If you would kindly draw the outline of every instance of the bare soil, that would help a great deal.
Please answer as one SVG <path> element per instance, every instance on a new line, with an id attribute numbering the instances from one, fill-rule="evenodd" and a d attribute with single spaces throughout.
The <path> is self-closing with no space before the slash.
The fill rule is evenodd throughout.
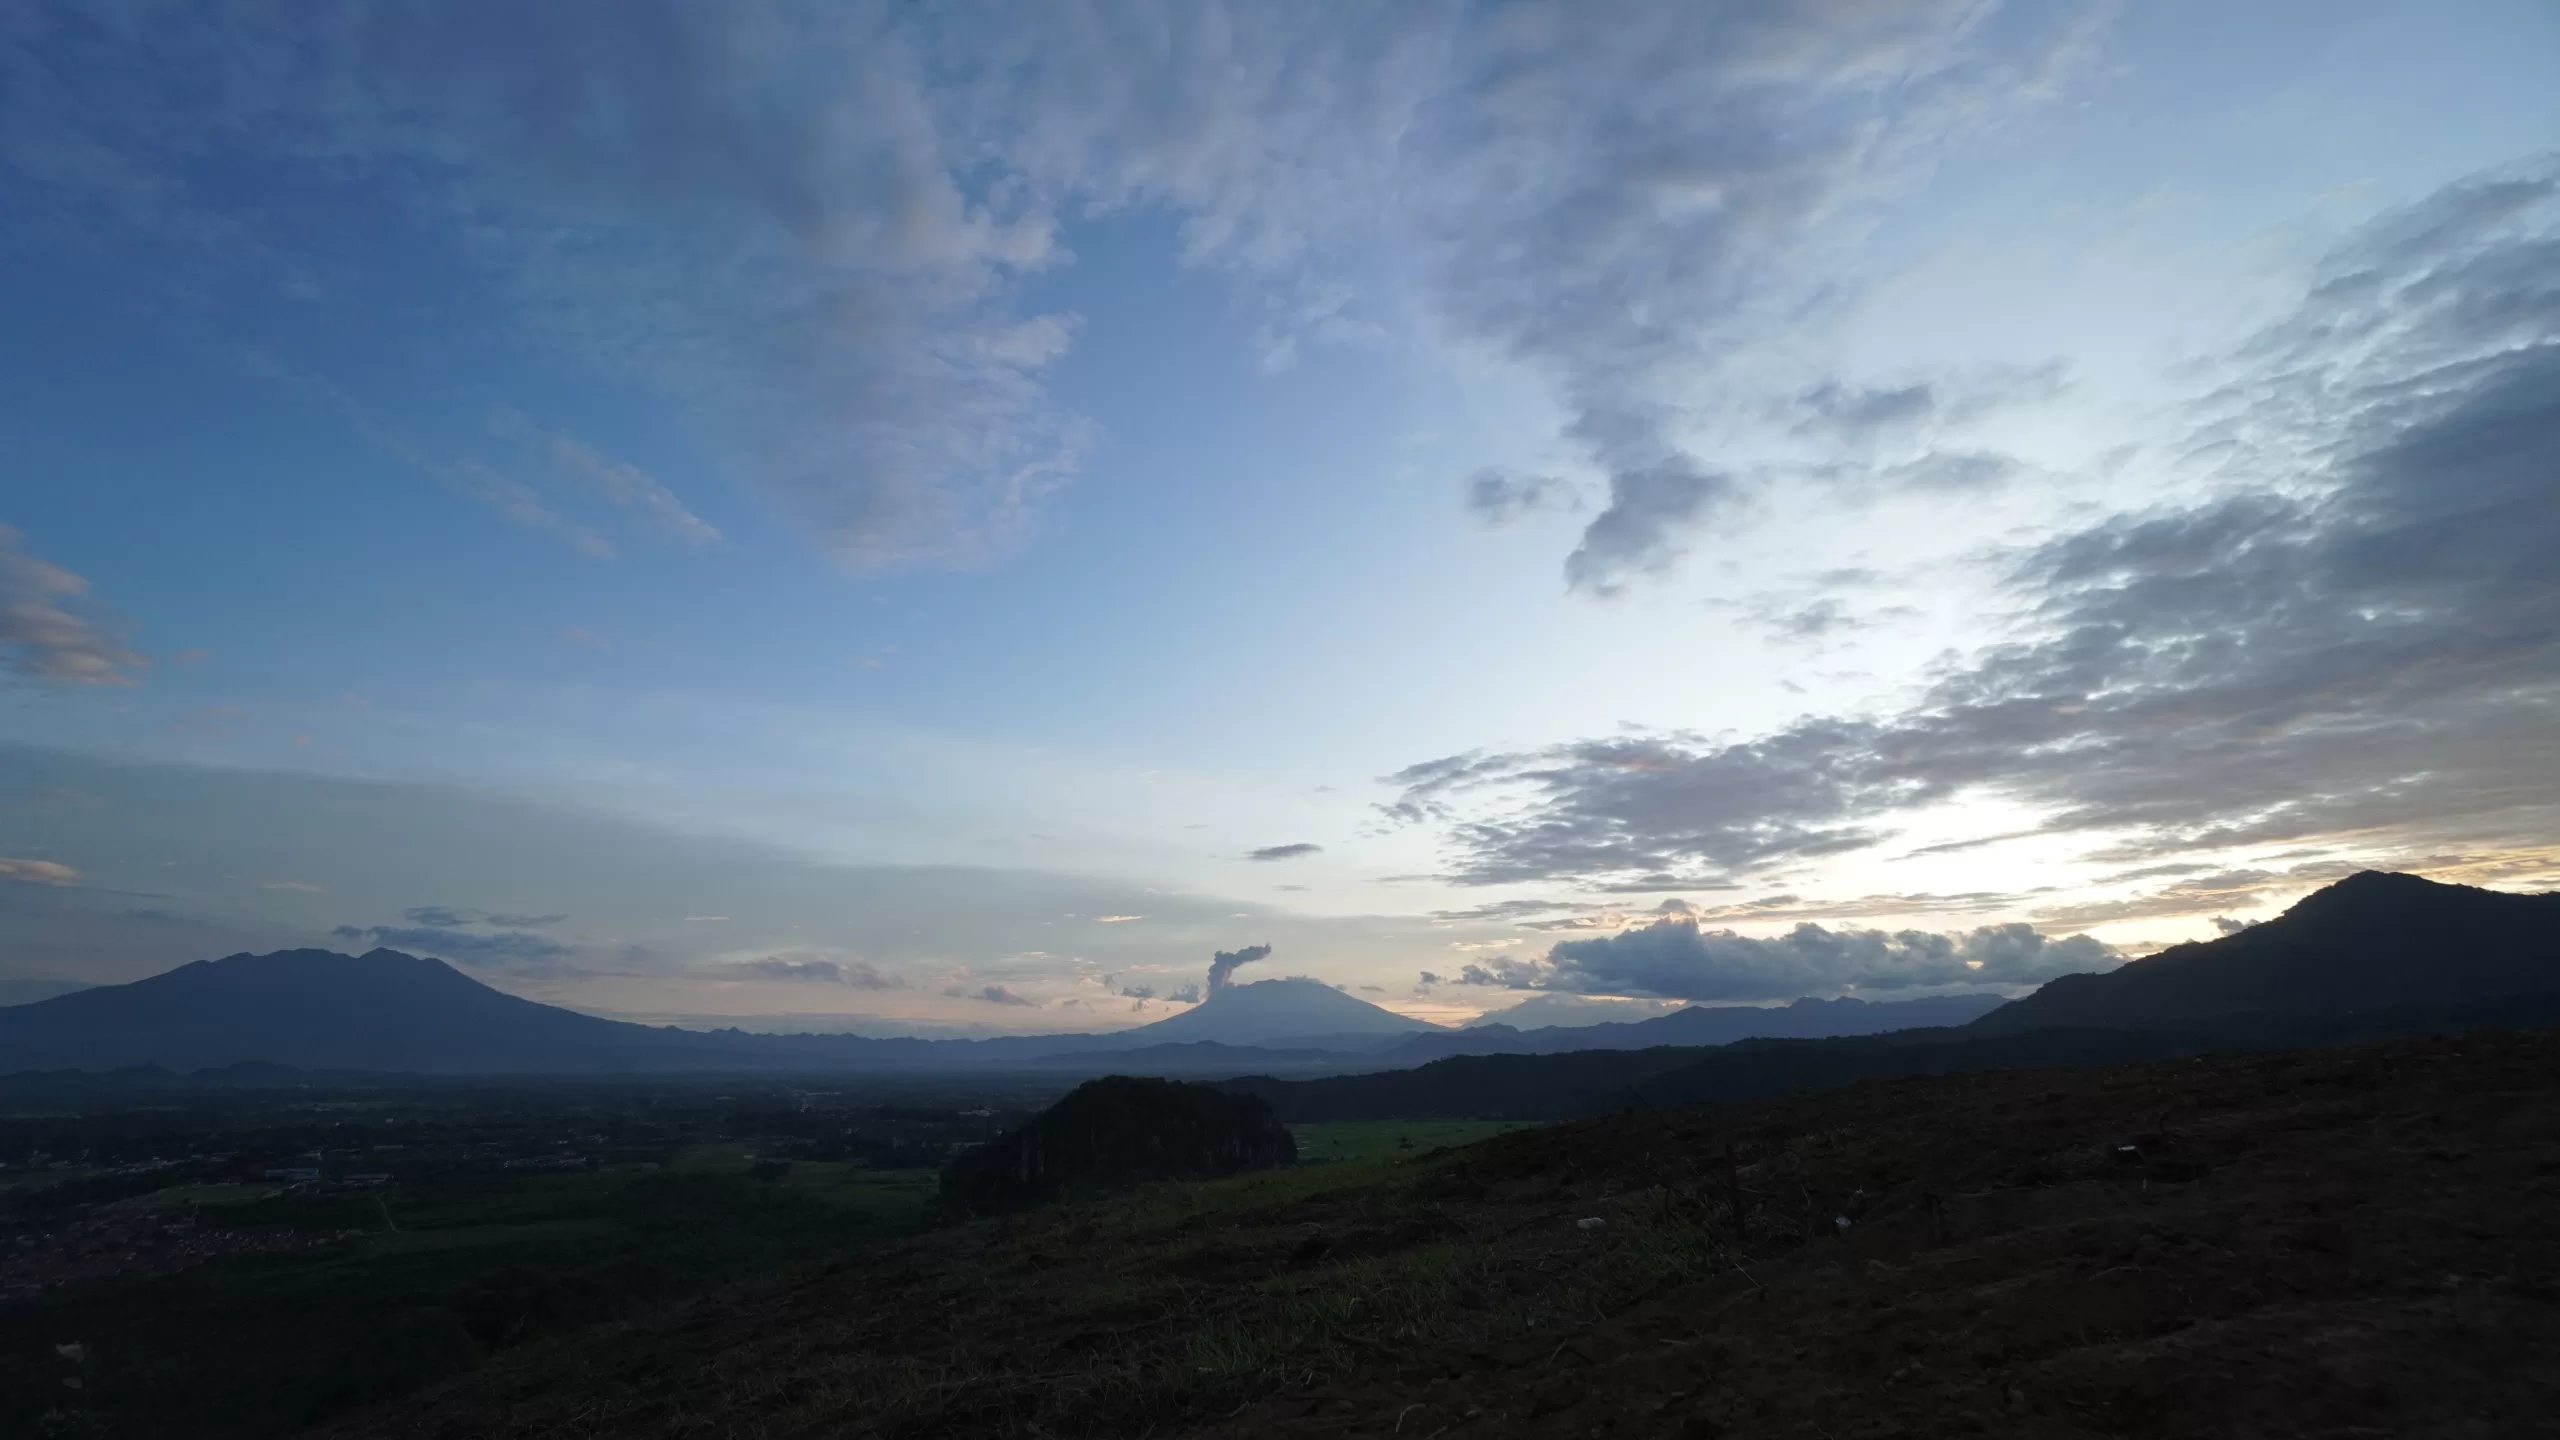
<path id="1" fill-rule="evenodd" d="M 2117 1070 L 2003 1073 L 1878 1083 L 1776 1100 L 1623 1116 L 1503 1136 L 1459 1150 L 1150 1190 L 931 1233 L 632 1324 L 535 1347 L 337 1433 L 379 1437 L 618 1436 L 1575 1436 L 2500 1437 L 2560 1431 L 2560 1032 L 2500 1032 L 2332 1051 L 2194 1060 Z"/>

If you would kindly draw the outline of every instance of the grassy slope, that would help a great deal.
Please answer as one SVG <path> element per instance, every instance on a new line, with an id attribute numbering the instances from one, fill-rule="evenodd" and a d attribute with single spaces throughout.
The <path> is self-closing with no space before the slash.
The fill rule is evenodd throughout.
<path id="1" fill-rule="evenodd" d="M 659 1319 L 526 1348 L 466 1381 L 343 1427 L 346 1436 L 1176 1435 L 2213 1435 L 2526 1434 L 2560 1408 L 2560 1236 L 2547 1221 L 2560 1183 L 2560 1035 L 2495 1033 L 2301 1054 L 2187 1060 L 2140 1067 L 1882 1081 L 1830 1093 L 1622 1116 L 1500 1136 L 1461 1150 L 1322 1165 L 1199 1186 L 1166 1186 L 911 1238 L 699 1302 Z"/>

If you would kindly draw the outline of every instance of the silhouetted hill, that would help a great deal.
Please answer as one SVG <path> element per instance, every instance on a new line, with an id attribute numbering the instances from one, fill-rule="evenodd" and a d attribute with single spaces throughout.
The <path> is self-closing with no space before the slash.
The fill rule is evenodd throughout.
<path id="1" fill-rule="evenodd" d="M 1064 1194 L 1145 1180 L 1202 1179 L 1295 1163 L 1296 1142 L 1265 1101 L 1204 1085 L 1156 1078 L 1111 1076 L 1085 1083 L 1024 1126 L 954 1159 L 942 1172 L 939 1198 L 944 1210 L 959 1215 L 999 1213 L 1055 1199 Z"/>
<path id="2" fill-rule="evenodd" d="M 2454 1005 L 2500 996 L 2560 990 L 2560 894 L 2520 895 L 2432 882 L 2417 876 L 2368 870 L 2309 895 L 2275 919 L 2211 941 L 2179 945 L 2107 973 L 2065 976 L 1975 1022 L 1977 1032 L 2002 1033 L 2050 1026 L 2177 1027 L 2242 1013 L 2370 1010 L 2384 1007 Z"/>
<path id="3" fill-rule="evenodd" d="M 2547 992 L 2436 1006 L 2402 1006 L 2360 1011 L 2251 1013 L 2174 1029 L 2054 1027 L 1986 1035 L 1963 1027 L 1811 1040 L 1749 1040 L 1723 1046 L 1455 1057 L 1408 1069 L 1304 1079 L 1257 1075 L 1224 1082 L 1227 1089 L 1264 1096 L 1288 1122 L 1438 1118 L 1561 1120 L 1636 1108 L 1758 1098 L 1851 1085 L 1860 1081 L 2031 1068 L 2082 1068 L 2212 1054 L 2331 1046 L 2499 1027 L 2560 1025 L 2560 995 Z"/>
<path id="4" fill-rule="evenodd" d="M 438 960 L 379 948 L 361 956 L 302 949 L 197 962 L 129 984 L 98 987 L 0 1010 L 0 1072 L 79 1070 L 98 1075 L 125 1066 L 157 1065 L 182 1074 L 253 1063 L 317 1071 L 550 1074 L 703 1071 L 1098 1071 L 1131 1067 L 1119 1058 L 1140 1051 L 1137 1068 L 1226 1074 L 1265 1069 L 1347 1068 L 1364 1062 L 1348 1049 L 1390 1042 L 1421 1027 L 1314 981 L 1282 980 L 1227 988 L 1211 1003 L 1155 1026 L 1114 1033 L 1010 1036 L 979 1040 L 686 1030 L 610 1020 L 507 995 Z M 1281 1031 L 1320 1039 L 1275 1050 L 1202 1032 L 1245 1037 Z"/>
<path id="5" fill-rule="evenodd" d="M 601 1019 L 511 996 L 479 983 L 439 961 L 381 949 L 353 957 L 316 949 L 195 962 L 131 984 L 99 987 L 0 1010 L 0 1070 L 160 1065 L 183 1071 L 255 1062 L 314 1070 L 525 1071 L 625 1069 L 680 1050 L 694 1037 Z"/>
<path id="6" fill-rule="evenodd" d="M 1716 1047 L 1456 1057 L 1401 1071 L 1291 1081 L 1258 1075 L 1229 1085 L 1268 1097 L 1287 1120 L 1444 1117 L 1553 1119 L 1642 1105 L 1745 1099 L 1874 1079 L 2016 1068 L 2101 1065 L 2201 1054 L 2342 1044 L 2499 1026 L 2560 1023 L 2560 895 L 2514 895 L 2368 871 L 2318 891 L 2273 920 L 2212 942 L 2177 947 L 2107 974 L 2066 976 L 1967 1025 L 1815 1040 L 1754 1039 Z"/>

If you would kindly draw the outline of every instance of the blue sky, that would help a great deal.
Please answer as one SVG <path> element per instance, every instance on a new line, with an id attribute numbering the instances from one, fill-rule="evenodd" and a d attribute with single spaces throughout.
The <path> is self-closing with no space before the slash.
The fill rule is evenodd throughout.
<path id="1" fill-rule="evenodd" d="M 0 983 L 119 981 L 232 949 L 398 942 L 525 993 L 614 1014 L 872 1029 L 1081 1029 L 1161 1017 L 1212 950 L 1271 942 L 1268 965 L 1443 1020 L 1545 993 L 1729 1001 L 2023 983 L 2256 916 L 2366 863 L 2521 887 L 2552 880 L 2554 659 L 2523 559 L 2560 509 L 2533 438 L 2555 343 L 2559 18 L 2543 4 L 1336 6 L 344 6 L 325 23 L 257 7 L 26 4 L 0 23 L 0 659 Z"/>

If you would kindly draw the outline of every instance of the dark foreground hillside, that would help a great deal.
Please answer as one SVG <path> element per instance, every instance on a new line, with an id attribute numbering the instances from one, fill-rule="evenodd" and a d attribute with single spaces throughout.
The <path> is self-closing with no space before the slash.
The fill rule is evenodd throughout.
<path id="1" fill-rule="evenodd" d="M 2548 1427 L 2560 1399 L 2560 1034 L 2490 1032 L 2310 1053 L 2181 1060 L 2141 1067 L 1876 1081 L 1844 1091 L 1585 1121 L 1392 1164 L 1319 1166 L 1147 1191 L 921 1236 L 634 1325 L 525 1350 L 458 1384 L 343 1428 L 347 1436 L 1217 1435 L 2178 1436 L 2515 1435 Z"/>

